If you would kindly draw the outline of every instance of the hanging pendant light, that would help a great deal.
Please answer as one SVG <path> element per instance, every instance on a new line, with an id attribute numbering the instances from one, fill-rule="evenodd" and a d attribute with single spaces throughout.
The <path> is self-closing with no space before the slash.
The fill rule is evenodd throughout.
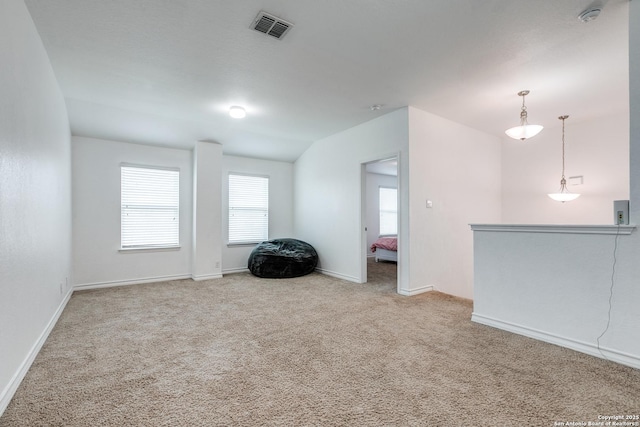
<path id="1" fill-rule="evenodd" d="M 560 183 L 561 185 L 559 190 L 557 193 L 553 193 L 547 194 L 551 199 L 562 202 L 571 201 L 577 199 L 581 194 L 572 193 L 566 188 L 565 169 L 565 120 L 570 116 L 566 115 L 558 117 L 562 122 L 562 174 Z"/>
<path id="2" fill-rule="evenodd" d="M 525 96 L 529 94 L 529 90 L 524 90 L 517 93 L 522 97 L 522 104 L 520 116 L 520 126 L 513 127 L 505 131 L 508 136 L 514 139 L 524 140 L 532 137 L 538 134 L 544 127 L 540 125 L 529 125 L 527 119 L 527 112 L 525 104 Z"/>

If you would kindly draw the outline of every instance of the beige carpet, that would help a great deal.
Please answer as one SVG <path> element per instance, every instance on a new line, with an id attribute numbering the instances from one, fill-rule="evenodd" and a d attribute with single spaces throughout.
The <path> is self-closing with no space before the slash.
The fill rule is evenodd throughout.
<path id="1" fill-rule="evenodd" d="M 350 425 L 359 426 L 552 426 L 556 422 L 596 422 L 599 415 L 639 414 L 640 410 L 640 371 L 470 322 L 472 302 L 434 292 L 407 298 L 394 294 L 395 264 L 382 263 L 369 265 L 374 277 L 369 285 L 354 284 L 315 273 L 302 278 L 279 280 L 258 279 L 248 274 L 229 275 L 219 280 L 196 282 L 190 280 L 76 292 L 0 421 L 0 426 L 114 426 L 135 425 L 166 426 Z"/>

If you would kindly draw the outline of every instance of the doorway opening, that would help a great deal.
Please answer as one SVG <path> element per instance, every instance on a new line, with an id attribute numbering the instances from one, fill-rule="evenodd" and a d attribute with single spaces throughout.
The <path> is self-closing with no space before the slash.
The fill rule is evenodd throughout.
<path id="1" fill-rule="evenodd" d="M 394 156 L 362 163 L 362 201 L 361 205 L 362 231 L 362 282 L 391 288 L 397 292 L 399 287 L 398 274 L 399 263 L 398 254 L 399 205 L 398 157 Z"/>

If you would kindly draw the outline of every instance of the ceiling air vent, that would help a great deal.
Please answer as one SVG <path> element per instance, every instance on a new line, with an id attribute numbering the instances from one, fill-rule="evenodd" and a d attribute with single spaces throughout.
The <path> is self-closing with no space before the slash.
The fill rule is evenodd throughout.
<path id="1" fill-rule="evenodd" d="M 257 16 L 252 24 L 251 28 L 255 30 L 271 36 L 280 39 L 293 27 L 293 24 L 285 21 L 275 16 L 262 11 Z"/>

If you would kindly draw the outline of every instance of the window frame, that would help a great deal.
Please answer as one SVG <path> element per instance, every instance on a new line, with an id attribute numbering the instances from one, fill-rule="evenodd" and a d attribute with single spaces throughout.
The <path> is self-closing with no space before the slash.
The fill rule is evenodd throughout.
<path id="1" fill-rule="evenodd" d="M 378 230 L 379 236 L 396 236 L 398 231 L 398 191 L 397 187 L 395 187 L 380 185 L 378 188 L 378 219 L 379 221 L 378 226 Z M 382 194 L 381 194 L 383 190 L 394 190 L 396 197 L 395 210 L 383 210 L 381 205 L 382 199 Z M 382 226 L 383 222 L 382 220 L 382 216 L 384 212 L 395 214 L 395 233 L 383 233 Z"/>
<path id="2" fill-rule="evenodd" d="M 180 223 L 181 225 L 180 216 L 181 207 L 180 180 L 181 170 L 177 167 L 171 167 L 125 163 L 120 163 L 120 245 L 119 252 L 146 251 L 154 251 L 177 250 L 181 249 L 180 240 Z M 141 169 L 159 171 L 176 172 L 177 181 L 173 184 L 176 188 L 173 190 L 176 194 L 175 204 L 172 206 L 165 206 L 164 209 L 169 210 L 174 210 L 175 214 L 175 228 L 172 232 L 172 236 L 175 236 L 175 244 L 169 241 L 156 244 L 137 244 L 123 245 L 124 241 L 124 229 L 125 225 L 123 220 L 125 209 L 123 193 L 123 168 L 134 169 Z"/>
<path id="3" fill-rule="evenodd" d="M 269 225 L 270 221 L 270 192 L 271 180 L 269 175 L 238 172 L 228 172 L 227 179 L 227 246 L 252 246 L 267 240 L 269 240 L 269 233 L 270 229 Z M 246 239 L 231 239 L 232 235 L 232 198 L 231 177 L 233 176 L 255 178 L 266 180 L 266 197 L 263 196 L 266 202 L 266 208 L 261 210 L 261 211 L 266 213 L 266 221 L 264 225 L 263 237 L 258 237 Z"/>

